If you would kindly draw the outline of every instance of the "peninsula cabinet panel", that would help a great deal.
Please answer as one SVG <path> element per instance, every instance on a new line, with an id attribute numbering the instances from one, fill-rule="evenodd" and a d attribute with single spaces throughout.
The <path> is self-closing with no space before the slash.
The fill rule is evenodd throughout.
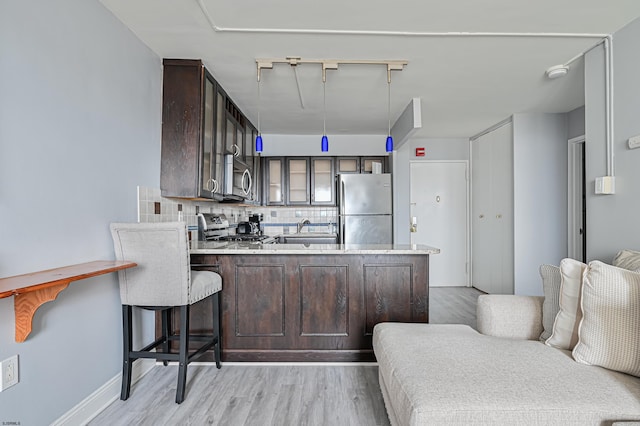
<path id="1" fill-rule="evenodd" d="M 222 361 L 370 361 L 374 359 L 371 332 L 375 324 L 384 321 L 428 322 L 428 255 L 359 254 L 267 254 L 263 255 L 231 254 L 218 255 L 204 254 L 191 255 L 192 267 L 218 272 L 222 277 L 221 307 Z M 192 309 L 190 328 L 202 331 L 210 329 L 210 303 Z M 205 359 L 212 360 L 211 354 L 206 354 Z"/>
<path id="2" fill-rule="evenodd" d="M 300 269 L 300 308 L 301 314 L 300 319 L 301 327 L 300 336 L 349 336 L 349 299 L 348 266 L 318 266 L 302 265 Z"/>
<path id="3" fill-rule="evenodd" d="M 235 336 L 285 336 L 285 286 L 284 265 L 267 266 L 255 265 L 236 265 L 235 270 L 236 281 L 235 308 Z M 252 315 L 246 315 L 249 311 Z"/>
<path id="4" fill-rule="evenodd" d="M 375 324 L 388 321 L 411 322 L 414 316 L 413 308 L 413 276 L 412 265 L 364 265 L 364 280 L 366 319 L 365 334 L 371 336 Z"/>

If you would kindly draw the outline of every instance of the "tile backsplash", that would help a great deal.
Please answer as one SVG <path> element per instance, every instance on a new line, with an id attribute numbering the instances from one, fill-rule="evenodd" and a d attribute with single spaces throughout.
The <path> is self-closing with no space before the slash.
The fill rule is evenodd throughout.
<path id="1" fill-rule="evenodd" d="M 287 207 L 265 206 L 248 206 L 227 204 L 210 201 L 170 198 L 162 197 L 160 189 L 138 186 L 138 222 L 162 222 L 184 220 L 191 229 L 197 228 L 196 213 L 201 212 L 225 214 L 230 223 L 248 220 L 249 215 L 255 213 L 262 213 L 264 217 L 263 225 L 264 233 L 268 235 L 277 235 L 297 232 L 297 224 L 305 219 L 309 219 L 310 225 L 305 225 L 304 232 L 335 232 L 337 217 L 337 208 L 331 206 L 323 207 L 307 206 Z"/>
<path id="2" fill-rule="evenodd" d="M 213 213 L 224 213 L 231 223 L 235 220 L 246 220 L 246 208 L 243 206 L 221 204 L 217 202 L 209 201 L 169 198 L 163 197 L 159 188 L 153 188 L 138 186 L 138 222 L 163 222 L 184 220 L 189 227 L 197 227 L 196 213 L 200 212 Z"/>
<path id="3" fill-rule="evenodd" d="M 337 217 L 337 208 L 329 206 L 325 207 L 306 206 L 288 207 L 261 206 L 246 208 L 252 213 L 262 213 L 264 217 L 263 225 L 265 234 L 270 235 L 277 235 L 297 232 L 297 224 L 306 219 L 311 223 L 303 228 L 305 232 L 335 232 Z"/>

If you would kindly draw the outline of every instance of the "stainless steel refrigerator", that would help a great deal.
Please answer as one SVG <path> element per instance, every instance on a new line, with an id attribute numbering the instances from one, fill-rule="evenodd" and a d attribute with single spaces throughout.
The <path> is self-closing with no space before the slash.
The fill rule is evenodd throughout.
<path id="1" fill-rule="evenodd" d="M 393 243 L 392 222 L 392 195 L 391 174 L 340 174 L 337 181 L 338 205 L 338 225 L 339 243 L 344 244 L 389 244 Z"/>

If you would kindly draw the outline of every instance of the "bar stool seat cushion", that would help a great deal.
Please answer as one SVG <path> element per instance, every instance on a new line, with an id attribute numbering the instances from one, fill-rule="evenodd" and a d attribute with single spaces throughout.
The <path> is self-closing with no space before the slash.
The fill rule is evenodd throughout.
<path id="1" fill-rule="evenodd" d="M 214 272 L 208 271 L 191 271 L 191 286 L 189 296 L 188 304 L 192 304 L 222 290 L 222 281 L 221 276 Z"/>

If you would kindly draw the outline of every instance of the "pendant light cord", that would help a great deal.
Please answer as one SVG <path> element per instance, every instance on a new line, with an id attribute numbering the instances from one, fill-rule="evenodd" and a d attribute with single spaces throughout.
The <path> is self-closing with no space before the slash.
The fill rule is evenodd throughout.
<path id="1" fill-rule="evenodd" d="M 388 134 L 390 137 L 390 90 L 391 82 L 390 77 L 389 75 L 388 82 Z"/>
<path id="2" fill-rule="evenodd" d="M 261 103 L 261 83 L 259 77 L 258 79 L 258 135 L 261 135 L 261 120 L 260 113 L 261 107 L 260 109 Z"/>
<path id="3" fill-rule="evenodd" d="M 323 79 L 323 135 L 327 136 L 326 135 L 326 79 L 327 78 Z"/>

